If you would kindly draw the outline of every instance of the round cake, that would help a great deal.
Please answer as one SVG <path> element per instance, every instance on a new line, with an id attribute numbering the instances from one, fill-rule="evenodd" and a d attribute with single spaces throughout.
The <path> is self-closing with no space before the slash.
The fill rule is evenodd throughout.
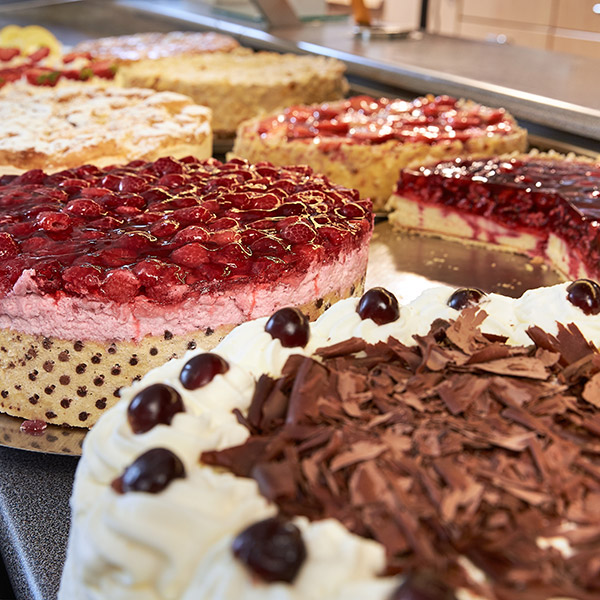
<path id="1" fill-rule="evenodd" d="M 488 244 L 502 249 L 525 254 L 547 263 L 566 278 L 589 277 L 600 280 L 600 240 L 598 229 L 600 214 L 600 161 L 578 156 L 532 151 L 531 153 L 478 159 L 461 159 L 403 171 L 388 205 L 391 212 L 389 219 L 395 228 L 462 240 L 471 243 Z"/>
<path id="2" fill-rule="evenodd" d="M 57 88 L 41 88 L 20 81 L 0 91 L 0 172 L 7 173 L 37 169 L 55 171 L 79 166 L 88 163 L 103 167 L 137 159 L 155 160 L 162 156 L 171 155 L 179 158 L 190 155 L 203 159 L 212 156 L 211 114 L 209 109 L 195 104 L 183 95 L 169 92 L 158 93 L 147 89 L 126 89 L 88 85 L 80 85 Z"/>
<path id="3" fill-rule="evenodd" d="M 472 289 L 433 288 L 403 307 L 390 292 L 376 287 L 359 298 L 340 301 L 312 324 L 298 311 L 290 307 L 238 327 L 210 353 L 195 351 L 154 370 L 125 392 L 118 405 L 106 413 L 86 438 L 72 497 L 72 530 L 58 599 L 299 600 L 486 600 L 566 598 L 592 600 L 600 591 L 597 564 L 599 461 L 600 359 L 592 340 L 599 341 L 600 285 L 586 279 L 529 291 L 517 300 Z"/>
<path id="4" fill-rule="evenodd" d="M 434 97 L 430 95 L 410 101 L 362 96 L 311 106 L 292 106 L 282 111 L 243 123 L 238 130 L 232 154 L 253 161 L 267 160 L 275 164 L 309 164 L 315 171 L 325 174 L 334 181 L 360 191 L 361 195 L 372 199 L 375 210 L 382 210 L 393 190 L 401 168 L 425 165 L 462 156 L 485 156 L 526 149 L 527 134 L 504 109 L 489 108 L 476 103 L 444 96 Z"/>
<path id="5" fill-rule="evenodd" d="M 120 64 L 124 64 L 141 60 L 162 58 L 176 56 L 181 57 L 198 54 L 217 52 L 229 52 L 240 48 L 239 43 L 233 38 L 227 35 L 213 32 L 189 32 L 174 31 L 166 33 L 150 32 L 100 38 L 82 41 L 73 47 L 72 52 L 76 54 L 88 54 L 93 57 L 102 60 L 110 60 Z"/>
<path id="6" fill-rule="evenodd" d="M 189 157 L 179 160 L 168 158 L 103 168 L 87 165 L 49 175 L 40 170 L 0 178 L 0 367 L 4 372 L 0 393 L 0 410 L 16 416 L 78 426 L 91 426 L 105 408 L 116 402 L 120 387 L 138 379 L 149 369 L 192 348 L 212 348 L 235 324 L 267 314 L 292 301 L 314 318 L 335 300 L 361 291 L 373 223 L 370 202 L 359 198 L 357 192 L 332 184 L 306 167 L 277 168 L 267 164 L 251 165 L 241 159 L 226 163 Z"/>
<path id="7" fill-rule="evenodd" d="M 347 83 L 344 77 L 344 64 L 338 60 L 317 56 L 301 56 L 268 52 L 244 52 L 211 54 L 141 61 L 121 67 L 117 74 L 117 81 L 128 87 L 142 87 L 179 92 L 192 98 L 197 103 L 211 108 L 213 112 L 213 131 L 220 137 L 232 136 L 242 121 L 291 104 L 317 102 L 342 98 L 347 89 Z"/>

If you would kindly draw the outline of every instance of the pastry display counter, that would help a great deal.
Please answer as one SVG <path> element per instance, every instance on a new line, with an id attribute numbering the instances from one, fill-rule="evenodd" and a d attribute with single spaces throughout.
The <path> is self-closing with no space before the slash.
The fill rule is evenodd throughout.
<path id="1" fill-rule="evenodd" d="M 284 52 L 313 53 L 334 57 L 344 61 L 354 90 L 391 95 L 408 98 L 423 93 L 446 94 L 469 98 L 493 106 L 504 106 L 529 128 L 535 143 L 564 150 L 577 149 L 590 153 L 600 153 L 600 96 L 595 89 L 600 60 L 540 50 L 419 33 L 403 38 L 380 39 L 356 36 L 351 19 L 335 19 L 302 23 L 297 26 L 269 29 L 253 21 L 236 19 L 198 0 L 149 1 L 145 0 L 116 0 L 109 2 L 83 0 L 74 2 L 23 3 L 23 9 L 15 2 L 0 13 L 0 24 L 44 23 L 66 43 L 74 43 L 84 38 L 152 30 L 163 31 L 174 29 L 217 30 L 235 37 L 244 45 L 254 48 Z"/>
<path id="2" fill-rule="evenodd" d="M 509 109 L 531 132 L 537 145 L 592 154 L 600 152 L 600 96 L 595 89 L 600 62 L 596 60 L 418 33 L 405 39 L 371 39 L 355 36 L 352 22 L 343 18 L 269 30 L 254 23 L 227 18 L 202 2 L 177 0 L 163 1 L 120 0 L 112 2 L 88 1 L 13 3 L 0 10 L 0 25 L 39 23 L 51 29 L 66 45 L 91 37 L 147 31 L 168 31 L 174 29 L 217 30 L 234 36 L 243 44 L 258 49 L 327 55 L 346 62 L 353 91 L 409 98 L 420 93 L 446 93 Z M 65 551 L 69 522 L 68 500 L 77 459 L 71 456 L 55 456 L 6 447 L 0 448 L 0 547 L 18 599 L 55 600 Z M 416 295 L 429 281 L 442 281 L 456 285 L 473 285 L 515 296 L 530 287 L 554 283 L 558 278 L 549 270 L 524 258 L 438 240 L 392 235 L 386 222 L 377 225 L 367 285 L 384 285 L 401 295 Z M 11 431 L 3 431 L 5 446 L 18 445 L 10 442 Z"/>

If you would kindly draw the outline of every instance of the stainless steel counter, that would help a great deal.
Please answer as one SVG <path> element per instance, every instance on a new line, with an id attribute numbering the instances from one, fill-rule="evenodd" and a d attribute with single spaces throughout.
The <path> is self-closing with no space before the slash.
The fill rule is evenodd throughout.
<path id="1" fill-rule="evenodd" d="M 406 98 L 423 93 L 447 94 L 471 98 L 486 104 L 506 107 L 538 138 L 554 141 L 559 149 L 583 149 L 590 153 L 600 153 L 600 55 L 598 60 L 507 45 L 472 41 L 425 34 L 402 39 L 365 39 L 355 36 L 353 24 L 346 18 L 303 23 L 299 26 L 268 30 L 258 22 L 233 18 L 198 0 L 84 0 L 64 2 L 37 0 L 10 9 L 0 5 L 0 25 L 10 23 L 40 23 L 49 27 L 67 44 L 85 38 L 153 30 L 166 31 L 175 28 L 199 30 L 217 30 L 231 34 L 252 48 L 303 53 L 310 52 L 335 57 L 345 62 L 355 91 L 363 90 L 397 95 Z"/>
<path id="2" fill-rule="evenodd" d="M 169 18 L 179 19 L 190 25 L 224 31 L 238 37 L 246 44 L 257 48 L 295 52 L 311 52 L 338 58 L 347 64 L 349 74 L 363 78 L 372 83 L 418 93 L 446 94 L 468 97 L 492 105 L 504 106 L 518 117 L 538 125 L 600 141 L 600 55 L 597 60 L 553 52 L 425 34 L 401 39 L 365 39 L 355 36 L 353 24 L 348 20 L 327 20 L 267 31 L 255 23 L 227 18 L 213 8 L 198 1 L 182 0 L 159 1 L 137 0 L 117 0 L 117 5 Z"/>

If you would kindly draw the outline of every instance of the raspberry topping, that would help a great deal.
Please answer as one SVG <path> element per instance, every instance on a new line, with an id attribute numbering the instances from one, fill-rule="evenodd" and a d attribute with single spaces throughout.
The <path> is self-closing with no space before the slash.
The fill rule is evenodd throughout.
<path id="1" fill-rule="evenodd" d="M 305 167 L 276 168 L 266 163 L 251 165 L 239 159 L 224 163 L 211 159 L 202 162 L 190 157 L 179 160 L 164 157 L 153 163 L 141 161 L 100 169 L 89 165 L 49 175 L 36 169 L 19 176 L 0 176 L 0 295 L 7 294 L 23 271 L 31 269 L 33 279 L 42 293 L 61 294 L 128 303 L 140 295 L 160 304 L 178 303 L 188 296 L 247 281 L 270 282 L 284 274 L 306 271 L 314 263 L 323 263 L 340 254 L 362 246 L 372 231 L 371 201 L 359 199 L 358 192 L 334 185 Z"/>
<path id="2" fill-rule="evenodd" d="M 396 190 L 397 194 L 420 204 L 438 205 L 485 217 L 515 231 L 538 232 L 544 237 L 552 232 L 566 241 L 579 255 L 591 274 L 597 277 L 600 260 L 600 164 L 571 160 L 550 160 L 532 156 L 507 159 L 495 158 L 476 160 L 460 159 L 414 170 L 402 170 Z"/>
<path id="3" fill-rule="evenodd" d="M 276 517 L 254 523 L 241 532 L 235 539 L 232 546 L 232 550 L 235 556 L 253 572 L 268 583 L 277 581 L 292 582 L 295 578 L 306 557 L 306 548 L 300 531 L 293 523 Z"/>
<path id="4" fill-rule="evenodd" d="M 435 97 L 429 95 L 410 102 L 385 98 L 375 99 L 368 96 L 353 97 L 344 101 L 313 106 L 292 106 L 279 115 L 265 119 L 260 123 L 258 131 L 261 136 L 280 130 L 288 140 L 299 139 L 312 140 L 325 139 L 330 143 L 336 139 L 345 143 L 378 144 L 391 140 L 432 144 L 458 140 L 463 142 L 473 137 L 510 134 L 515 122 L 501 109 L 494 109 L 455 99 L 446 95 Z"/>

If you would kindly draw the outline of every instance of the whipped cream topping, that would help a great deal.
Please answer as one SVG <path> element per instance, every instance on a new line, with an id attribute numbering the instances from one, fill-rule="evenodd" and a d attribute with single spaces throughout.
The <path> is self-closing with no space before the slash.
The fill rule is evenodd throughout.
<path id="1" fill-rule="evenodd" d="M 299 517 L 295 519 L 307 546 L 307 558 L 293 584 L 259 582 L 232 556 L 231 541 L 244 527 L 277 513 L 277 509 L 260 495 L 255 480 L 239 478 L 199 463 L 199 454 L 205 450 L 218 450 L 242 443 L 249 434 L 232 413 L 232 408 L 247 411 L 257 378 L 265 372 L 277 377 L 289 354 L 312 355 L 316 348 L 359 336 L 372 343 L 393 336 L 406 343 L 427 332 L 433 319 L 454 319 L 459 313 L 446 305 L 453 288 L 443 286 L 429 290 L 412 302 L 400 307 L 400 316 L 395 322 L 380 326 L 356 314 L 358 299 L 341 300 L 311 325 L 311 336 L 305 348 L 285 348 L 264 331 L 266 319 L 258 319 L 237 328 L 214 350 L 228 361 L 230 369 L 195 391 L 186 390 L 178 381 L 182 366 L 196 351 L 150 372 L 139 382 L 123 392 L 121 402 L 101 418 L 85 440 L 83 456 L 78 468 L 72 500 L 73 522 L 66 564 L 59 595 L 59 600 L 132 599 L 277 600 L 358 599 L 386 600 L 399 579 L 379 576 L 386 563 L 384 549 L 375 542 L 353 535 L 335 520 L 311 522 Z M 558 332 L 558 323 L 575 323 L 587 339 L 600 345 L 597 316 L 587 316 L 567 300 L 566 284 L 532 290 L 516 300 L 490 293 L 479 304 L 488 313 L 481 330 L 507 336 L 510 344 L 528 343 L 526 328 L 537 324 L 551 333 Z M 175 480 L 159 494 L 133 492 L 118 495 L 110 485 L 137 456 L 155 446 L 174 451 L 185 466 L 186 478 Z M 134 434 L 127 420 L 127 408 L 135 393 L 156 382 L 167 383 L 180 393 L 187 412 L 176 414 L 170 426 L 158 425 L 143 434 Z M 470 597 L 468 591 L 460 590 L 460 599 Z"/>

